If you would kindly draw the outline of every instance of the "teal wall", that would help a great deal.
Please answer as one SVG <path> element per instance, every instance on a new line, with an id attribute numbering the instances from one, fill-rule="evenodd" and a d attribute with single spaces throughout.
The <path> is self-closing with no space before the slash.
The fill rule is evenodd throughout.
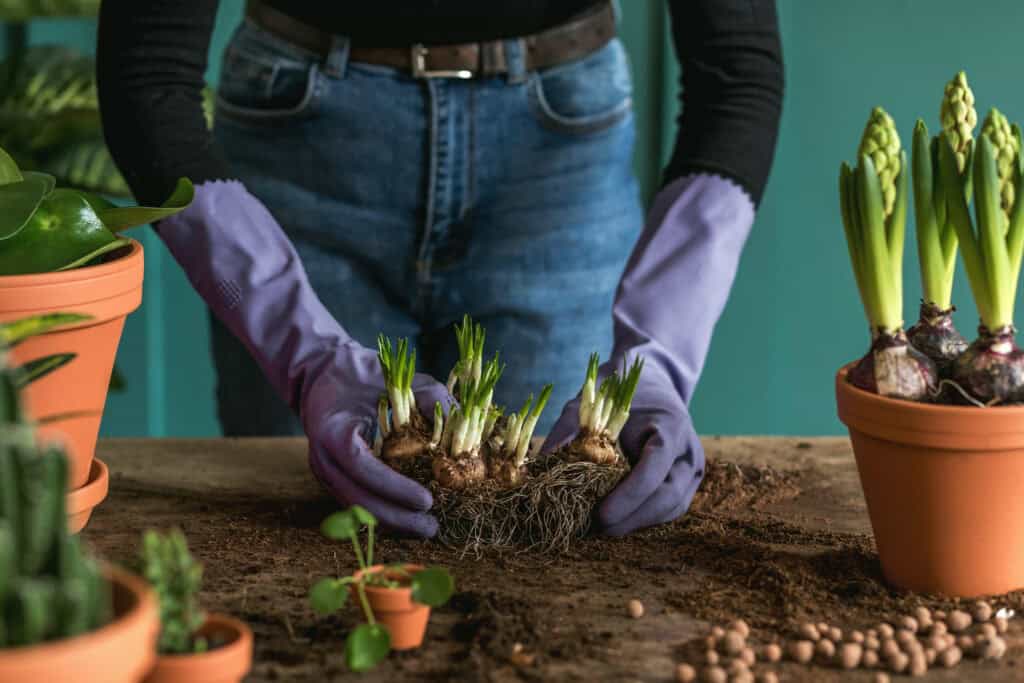
<path id="1" fill-rule="evenodd" d="M 850 271 L 836 206 L 836 172 L 840 160 L 851 158 L 871 106 L 881 103 L 894 115 L 906 145 L 917 115 L 934 127 L 943 83 L 960 68 L 967 69 L 982 114 L 994 104 L 1014 119 L 1024 119 L 1024 89 L 1019 87 L 1024 6 L 1011 0 L 987 0 L 984 12 L 965 11 L 962 1 L 863 0 L 855 3 L 779 0 L 787 73 L 787 90 L 781 134 L 773 173 L 728 306 L 718 329 L 693 409 L 696 423 L 704 433 L 840 434 L 832 396 L 831 378 L 838 365 L 863 353 L 867 343 L 866 327 Z M 110 397 L 103 429 L 107 435 L 209 435 L 217 433 L 212 397 L 213 383 L 203 308 L 170 258 L 152 234 L 140 233 L 147 249 L 146 303 L 128 322 L 119 358 L 129 384 L 126 393 Z M 639 139 L 635 168 L 649 197 L 673 140 L 678 70 L 668 37 L 664 2 L 625 0 L 622 34 L 633 60 Z M 87 47 L 95 38 L 90 22 L 34 23 L 31 42 L 62 40 Z M 216 63 L 241 10 L 241 0 L 224 0 L 213 45 L 211 79 L 216 79 Z M 914 318 L 919 291 L 912 242 L 907 251 L 906 316 Z M 977 317 L 962 275 L 955 296 L 961 328 L 970 332 Z"/>

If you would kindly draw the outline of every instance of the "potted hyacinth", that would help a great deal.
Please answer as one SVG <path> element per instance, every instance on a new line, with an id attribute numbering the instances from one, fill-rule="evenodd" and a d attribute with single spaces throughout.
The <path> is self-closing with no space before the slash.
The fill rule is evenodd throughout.
<path id="1" fill-rule="evenodd" d="M 1024 354 L 1016 347 L 1013 314 L 1024 244 L 1024 203 L 1021 199 L 1021 132 L 996 109 L 990 110 L 975 140 L 974 95 L 961 72 L 946 87 L 940 108 L 941 132 L 931 139 L 922 120 L 914 128 L 912 171 L 908 166 L 893 119 L 878 107 L 871 114 L 853 167 L 843 164 L 840 170 L 840 207 L 853 269 L 870 326 L 872 346 L 865 358 L 842 367 L 836 378 L 838 412 L 849 431 L 883 569 L 890 582 L 915 591 L 966 597 L 1024 589 L 1024 502 L 1016 486 L 1024 474 Z M 909 172 L 912 176 L 918 248 L 925 294 L 921 319 L 908 336 L 902 329 L 902 262 Z M 956 252 L 960 252 L 980 319 L 978 338 L 968 345 L 951 324 Z"/>
<path id="2" fill-rule="evenodd" d="M 126 316 L 141 304 L 143 268 L 142 245 L 121 235 L 125 229 L 158 220 L 184 209 L 192 200 L 193 188 L 185 178 L 161 207 L 119 207 L 92 193 L 57 186 L 52 175 L 22 170 L 0 149 L 0 322 L 27 316 L 42 316 L 61 311 L 84 316 L 79 322 L 45 331 L 20 345 L 12 354 L 22 363 L 59 352 L 76 354 L 76 362 L 33 383 L 23 395 L 27 412 L 37 420 L 62 413 L 75 415 L 45 428 L 47 436 L 64 438 L 70 459 L 69 489 L 76 490 L 86 485 L 94 474 L 93 455 L 115 356 Z"/>

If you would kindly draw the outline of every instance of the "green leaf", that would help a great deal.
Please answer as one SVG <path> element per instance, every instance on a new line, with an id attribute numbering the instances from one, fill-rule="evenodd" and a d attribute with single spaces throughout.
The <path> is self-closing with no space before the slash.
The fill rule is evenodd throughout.
<path id="1" fill-rule="evenodd" d="M 342 540 L 354 538 L 356 535 L 359 527 L 354 514 L 349 510 L 344 510 L 332 514 L 323 521 L 320 528 L 323 535 L 334 540 Z"/>
<path id="2" fill-rule="evenodd" d="M 40 379 L 58 369 L 73 360 L 78 354 L 72 353 L 65 353 L 47 356 L 30 361 L 21 366 L 21 371 L 17 381 L 18 388 L 20 389 L 35 381 Z"/>
<path id="3" fill-rule="evenodd" d="M 325 578 L 316 582 L 310 590 L 309 595 L 310 604 L 314 610 L 323 615 L 332 613 L 343 607 L 347 600 L 348 594 L 348 588 L 335 579 Z"/>
<path id="4" fill-rule="evenodd" d="M 42 174 L 34 174 L 19 181 L 0 185 L 0 240 L 7 240 L 20 232 L 36 212 L 40 204 L 49 192 L 52 186 Z"/>
<path id="5" fill-rule="evenodd" d="M 364 525 L 368 527 L 372 527 L 376 526 L 377 522 L 376 518 L 367 510 L 361 506 L 357 505 L 354 505 L 349 508 L 355 519 L 360 525 Z"/>
<path id="6" fill-rule="evenodd" d="M 104 212 L 117 208 L 117 206 L 103 197 L 94 193 L 81 191 L 80 194 L 98 215 Z"/>
<path id="7" fill-rule="evenodd" d="M 15 161 L 0 147 L 0 185 L 19 182 L 23 177 Z"/>
<path id="8" fill-rule="evenodd" d="M 33 336 L 45 333 L 53 329 L 91 319 L 91 316 L 71 313 L 54 313 L 28 317 L 0 324 L 0 346 L 11 348 Z"/>
<path id="9" fill-rule="evenodd" d="M 194 188 L 191 182 L 185 178 L 180 178 L 171 196 L 159 207 L 117 207 L 104 210 L 99 213 L 99 217 L 106 227 L 115 233 L 128 228 L 151 223 L 167 217 L 179 212 L 191 204 L 194 196 Z"/>
<path id="10" fill-rule="evenodd" d="M 434 607 L 438 607 L 446 603 L 451 597 L 454 591 L 454 581 L 448 571 L 440 567 L 430 567 L 412 574 L 412 599 L 418 603 Z"/>
<path id="11" fill-rule="evenodd" d="M 127 246 L 132 242 L 126 238 L 117 238 L 116 240 L 101 246 L 67 264 L 55 269 L 58 271 L 70 270 L 88 265 L 97 258 L 103 255 Z"/>
<path id="12" fill-rule="evenodd" d="M 385 658 L 390 650 L 390 636 L 386 629 L 378 624 L 363 624 L 351 632 L 346 640 L 345 649 L 345 657 L 347 666 L 353 671 L 362 672 L 372 669 Z"/>

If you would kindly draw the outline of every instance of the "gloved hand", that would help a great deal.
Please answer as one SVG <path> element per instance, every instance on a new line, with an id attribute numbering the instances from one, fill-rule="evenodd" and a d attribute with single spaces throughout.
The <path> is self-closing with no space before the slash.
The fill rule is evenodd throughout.
<path id="1" fill-rule="evenodd" d="M 371 511 L 387 529 L 427 537 L 436 534 L 437 521 L 428 514 L 433 498 L 425 488 L 391 469 L 372 454 L 367 440 L 373 435 L 377 401 L 385 385 L 376 353 L 352 340 L 315 295 L 295 249 L 268 210 L 237 181 L 210 181 L 197 186 L 193 205 L 156 225 L 159 235 L 183 269 L 191 283 L 218 318 L 243 342 L 277 391 L 300 416 L 309 441 L 309 465 L 320 482 L 344 505 L 359 504 Z M 435 400 L 449 407 L 451 399 L 443 385 L 426 376 L 417 374 L 413 386 L 419 406 L 431 417 Z"/>
<path id="2" fill-rule="evenodd" d="M 648 215 L 646 226 L 624 271 L 613 307 L 614 344 L 611 356 L 598 372 L 601 379 L 639 355 L 646 359 L 629 418 L 620 436 L 621 446 L 633 469 L 600 505 L 597 515 L 603 533 L 618 535 L 675 519 L 687 510 L 704 474 L 704 453 L 687 408 L 704 363 L 714 327 L 724 308 L 755 213 L 751 197 L 736 183 L 716 175 L 696 174 L 673 181 L 658 194 Z M 551 451 L 570 441 L 579 430 L 577 398 L 567 404 L 543 448 Z"/>

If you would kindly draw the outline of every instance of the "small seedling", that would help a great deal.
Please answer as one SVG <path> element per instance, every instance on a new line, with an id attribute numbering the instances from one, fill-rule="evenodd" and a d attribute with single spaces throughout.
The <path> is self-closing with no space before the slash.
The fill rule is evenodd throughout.
<path id="1" fill-rule="evenodd" d="M 414 602 L 437 608 L 449 600 L 454 590 L 454 581 L 446 569 L 437 566 L 410 572 L 403 564 L 387 565 L 374 570 L 374 533 L 377 521 L 370 512 L 357 504 L 347 509 L 330 515 L 321 524 L 321 534 L 332 540 L 351 542 L 360 572 L 349 576 L 319 579 L 311 588 L 309 594 L 310 604 L 316 612 L 326 615 L 341 609 L 346 603 L 350 592 L 355 592 L 367 622 L 359 626 L 348 635 L 345 646 L 346 665 L 353 671 L 360 672 L 370 670 L 386 657 L 391 648 L 391 639 L 387 629 L 377 622 L 366 593 L 366 585 L 393 589 L 411 587 Z M 359 533 L 364 526 L 367 531 L 365 550 L 359 543 Z"/>
<path id="2" fill-rule="evenodd" d="M 195 635 L 205 622 L 205 615 L 198 603 L 198 594 L 202 580 L 202 565 L 195 560 L 189 551 L 184 534 L 179 530 L 173 530 L 165 534 L 150 529 L 144 533 L 138 564 L 139 572 L 153 588 L 157 595 L 160 611 L 161 631 L 157 647 L 161 654 L 183 654 L 204 652 L 211 646 L 206 639 Z"/>

